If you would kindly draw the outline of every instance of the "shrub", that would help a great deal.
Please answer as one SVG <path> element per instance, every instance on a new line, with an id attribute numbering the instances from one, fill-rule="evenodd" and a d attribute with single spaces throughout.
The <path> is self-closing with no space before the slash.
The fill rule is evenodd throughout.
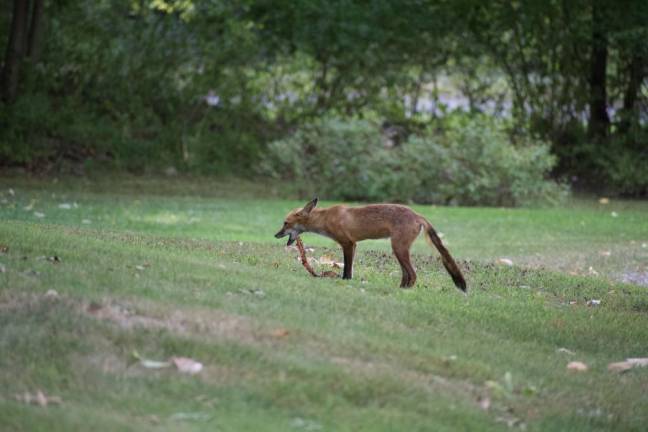
<path id="1" fill-rule="evenodd" d="M 408 154 L 429 152 L 429 157 L 420 158 L 420 165 L 426 169 L 416 174 L 423 180 L 415 200 L 422 202 L 439 202 L 447 204 L 513 206 L 531 204 L 550 201 L 560 201 L 565 195 L 565 187 L 546 179 L 547 175 L 555 165 L 556 159 L 550 152 L 549 145 L 527 137 L 518 139 L 513 145 L 503 129 L 484 117 L 474 117 L 451 123 L 443 135 L 439 136 L 428 135 L 410 138 Z"/>
<path id="2" fill-rule="evenodd" d="M 300 128 L 292 136 L 269 144 L 267 157 L 262 165 L 262 171 L 274 176 L 295 181 L 304 195 L 318 195 L 334 199 L 431 203 L 459 205 L 528 205 L 533 203 L 558 200 L 565 195 L 565 188 L 545 178 L 555 162 L 548 145 L 528 139 L 513 145 L 503 130 L 486 119 L 474 118 L 460 122 L 448 120 L 443 133 L 428 133 L 411 137 L 401 145 L 391 148 L 385 146 L 378 127 L 366 120 L 345 121 L 335 118 L 326 118 Z"/>
<path id="3" fill-rule="evenodd" d="M 323 196 L 350 200 L 381 199 L 385 194 L 382 190 L 378 190 L 373 183 L 377 179 L 380 167 L 376 162 L 384 159 L 385 150 L 381 146 L 381 137 L 378 129 L 368 122 L 364 121 L 347 122 L 336 118 L 331 118 L 302 126 L 291 136 L 283 140 L 273 142 L 269 144 L 267 159 L 262 163 L 263 171 L 278 177 L 297 181 L 302 193 L 310 195 L 316 191 Z"/>
<path id="4" fill-rule="evenodd" d="M 612 192 L 619 193 L 626 196 L 644 196 L 648 195 L 648 150 L 644 143 L 648 141 L 648 129 L 640 130 L 638 129 L 624 137 L 614 137 L 607 146 L 597 150 L 593 158 L 596 162 L 596 169 L 606 181 Z"/>

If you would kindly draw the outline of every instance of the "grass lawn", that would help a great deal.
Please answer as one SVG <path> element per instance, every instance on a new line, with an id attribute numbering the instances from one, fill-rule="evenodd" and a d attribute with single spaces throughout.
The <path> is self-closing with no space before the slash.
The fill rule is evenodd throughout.
<path id="1" fill-rule="evenodd" d="M 381 431 L 534 430 L 542 431 L 645 430 L 648 423 L 648 366 L 621 374 L 607 371 L 607 364 L 631 357 L 648 357 L 648 287 L 642 285 L 648 272 L 648 203 L 577 201 L 562 209 L 494 209 L 415 206 L 443 235 L 449 249 L 465 269 L 470 295 L 463 297 L 421 237 L 413 249 L 419 280 L 415 289 L 399 290 L 400 270 L 385 240 L 360 243 L 354 281 L 311 278 L 282 240 L 273 239 L 287 211 L 303 203 L 277 198 L 281 185 L 256 185 L 233 180 L 104 178 L 95 179 L 32 180 L 0 177 L 0 310 L 0 431 L 47 430 Z M 171 368 L 152 369 L 143 366 L 137 357 L 164 361 L 173 356 L 191 357 L 205 366 L 193 377 Z M 312 256 L 332 255 L 341 260 L 341 251 L 328 239 L 304 233 L 304 242 L 315 249 Z M 21 400 L 39 390 L 62 401 L 45 407 Z M 566 370 L 570 361 L 582 361 L 590 367 L 585 373 Z M 501 257 L 513 260 L 513 267 L 496 263 Z M 591 299 L 600 300 L 599 306 L 586 306 Z"/>

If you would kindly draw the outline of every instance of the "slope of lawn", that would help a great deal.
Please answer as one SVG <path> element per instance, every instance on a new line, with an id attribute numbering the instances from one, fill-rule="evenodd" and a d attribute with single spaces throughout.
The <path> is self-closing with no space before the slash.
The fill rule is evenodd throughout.
<path id="1" fill-rule="evenodd" d="M 287 211 L 302 203 L 275 197 L 291 195 L 279 185 L 257 185 L 234 180 L 123 178 L 40 180 L 0 178 L 0 430 L 163 430 L 276 431 L 510 430 L 644 430 L 648 420 L 648 368 L 636 368 L 624 374 L 609 372 L 606 365 L 630 357 L 648 357 L 648 287 L 640 285 L 648 272 L 648 203 L 576 201 L 561 209 L 503 209 L 414 207 L 433 223 L 464 268 L 470 291 L 467 297 L 460 294 L 424 241 L 419 239 L 413 250 L 420 281 L 413 290 L 399 290 L 400 271 L 385 240 L 360 243 L 354 281 L 311 278 L 283 242 L 272 238 Z M 193 377 L 171 368 L 145 368 L 139 359 L 164 361 L 176 355 L 201 361 L 205 368 Z M 316 258 L 327 255 L 341 260 L 341 253 L 330 240 L 307 233 L 302 236 Z M 40 391 L 61 401 L 42 406 L 24 400 Z M 566 369 L 570 361 L 582 361 L 590 368 L 583 373 Z M 502 257 L 512 260 L 513 267 L 497 263 Z M 587 306 L 588 300 L 600 300 L 599 306 Z"/>

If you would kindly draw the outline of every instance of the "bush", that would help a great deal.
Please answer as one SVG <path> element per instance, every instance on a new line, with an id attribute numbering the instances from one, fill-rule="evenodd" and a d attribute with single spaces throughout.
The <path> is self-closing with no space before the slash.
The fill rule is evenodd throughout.
<path id="1" fill-rule="evenodd" d="M 382 148 L 379 130 L 371 123 L 364 121 L 347 122 L 336 118 L 331 118 L 302 126 L 290 137 L 269 144 L 268 157 L 262 162 L 262 170 L 276 177 L 297 181 L 302 194 L 311 195 L 316 192 L 323 196 L 348 200 L 382 199 L 387 193 L 382 187 L 377 187 L 376 182 L 381 180 L 379 160 L 389 164 L 385 157 L 386 150 Z"/>
<path id="2" fill-rule="evenodd" d="M 534 203 L 559 200 L 565 196 L 565 188 L 545 178 L 555 162 L 548 145 L 528 139 L 513 145 L 503 130 L 484 118 L 473 118 L 460 121 L 448 120 L 442 133 L 426 133 L 420 136 L 411 136 L 404 144 L 391 148 L 386 147 L 378 127 L 366 120 L 346 121 L 335 118 L 327 118 L 302 127 L 289 137 L 269 144 L 267 157 L 262 166 L 262 171 L 273 176 L 295 181 L 304 195 L 318 195 L 332 199 L 432 203 L 459 205 L 528 205 Z"/>
<path id="3" fill-rule="evenodd" d="M 597 150 L 593 158 L 596 163 L 596 169 L 607 182 L 611 192 L 627 196 L 639 197 L 648 195 L 648 150 L 644 143 L 648 141 L 648 129 L 638 129 L 623 137 L 613 137 L 608 145 Z"/>
<path id="4" fill-rule="evenodd" d="M 439 202 L 447 204 L 513 206 L 560 200 L 564 197 L 566 189 L 554 182 L 546 179 L 547 175 L 555 165 L 556 159 L 550 152 L 549 145 L 527 137 L 518 139 L 513 145 L 503 129 L 482 116 L 472 118 L 462 118 L 457 122 L 452 122 L 442 136 L 413 137 L 409 142 L 408 154 L 429 153 L 429 157 L 418 158 L 424 169 L 416 174 L 424 181 L 414 200 L 422 202 Z"/>

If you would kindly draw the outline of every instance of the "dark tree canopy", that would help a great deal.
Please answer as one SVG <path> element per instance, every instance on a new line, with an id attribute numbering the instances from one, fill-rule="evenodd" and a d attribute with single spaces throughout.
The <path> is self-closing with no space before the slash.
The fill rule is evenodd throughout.
<path id="1" fill-rule="evenodd" d="M 526 134 L 549 141 L 559 160 L 557 174 L 575 174 L 629 193 L 646 193 L 648 178 L 638 164 L 647 162 L 648 43 L 648 1 L 624 0 L 612 3 L 604 0 L 430 1 L 225 0 L 221 1 L 177 0 L 15 0 L 0 12 L 3 60 L 1 76 L 3 130 L 0 136 L 0 155 L 3 165 L 18 164 L 38 168 L 64 157 L 113 161 L 118 167 L 139 170 L 155 164 L 172 164 L 188 170 L 253 172 L 269 141 L 290 135 L 295 128 L 320 116 L 371 119 L 388 127 L 400 127 L 407 135 L 428 128 L 444 128 L 443 123 L 453 111 L 465 116 L 488 115 L 508 121 L 511 140 Z"/>

